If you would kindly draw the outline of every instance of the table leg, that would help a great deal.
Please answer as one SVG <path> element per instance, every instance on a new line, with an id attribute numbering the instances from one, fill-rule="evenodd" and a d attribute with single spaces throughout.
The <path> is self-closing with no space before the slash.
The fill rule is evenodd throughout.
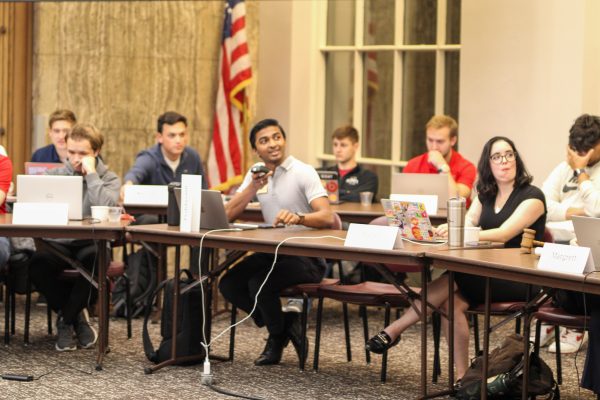
<path id="1" fill-rule="evenodd" d="M 490 298 L 490 278 L 486 276 L 485 281 L 485 304 L 484 327 L 483 350 L 482 374 L 481 387 L 481 399 L 487 399 L 487 378 L 489 355 L 489 346 L 490 324 L 490 315 L 491 311 Z"/>
<path id="2" fill-rule="evenodd" d="M 448 273 L 448 319 L 448 343 L 449 349 L 448 364 L 448 389 L 453 392 L 454 390 L 454 320 L 454 274 L 451 270 Z"/>
<path id="3" fill-rule="evenodd" d="M 522 391 L 522 399 L 527 399 L 528 397 L 529 377 L 530 363 L 530 345 L 529 341 L 530 333 L 530 328 L 532 316 L 532 312 L 525 312 L 523 318 L 523 331 L 524 351 L 523 355 L 524 361 L 523 384 Z M 532 291 L 531 284 L 528 287 L 528 293 Z M 530 296 L 528 294 L 528 299 Z"/>
<path id="4" fill-rule="evenodd" d="M 98 349 L 96 367 L 98 371 L 102 370 L 103 359 L 108 347 L 108 331 L 107 327 L 108 321 L 108 311 L 106 305 L 107 295 L 106 274 L 108 262 L 106 249 L 107 247 L 107 240 L 99 240 L 98 243 L 99 250 L 98 259 L 98 273 L 97 277 L 99 296 L 98 294 L 99 308 L 99 328 Z"/>
<path id="5" fill-rule="evenodd" d="M 421 268 L 421 393 L 422 397 L 427 397 L 427 319 L 428 311 L 427 302 L 428 290 L 427 273 L 428 265 L 426 265 Z"/>

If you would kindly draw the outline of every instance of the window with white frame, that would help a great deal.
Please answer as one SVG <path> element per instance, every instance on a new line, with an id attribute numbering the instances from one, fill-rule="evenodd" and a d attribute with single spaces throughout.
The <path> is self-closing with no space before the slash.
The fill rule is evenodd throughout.
<path id="1" fill-rule="evenodd" d="M 327 13 L 325 35 L 320 50 L 323 63 L 323 94 L 324 98 L 322 151 L 319 157 L 325 163 L 333 162 L 331 134 L 336 127 L 350 123 L 358 128 L 361 135 L 359 162 L 378 174 L 380 182 L 379 197 L 388 195 L 392 170 L 397 170 L 411 158 L 426 151 L 424 126 L 433 114 L 446 114 L 458 119 L 459 62 L 460 50 L 460 0 L 330 0 L 323 7 Z"/>

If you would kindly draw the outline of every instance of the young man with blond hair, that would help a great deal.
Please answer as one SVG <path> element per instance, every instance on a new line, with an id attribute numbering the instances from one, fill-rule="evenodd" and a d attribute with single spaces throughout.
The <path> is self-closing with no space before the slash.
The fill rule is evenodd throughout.
<path id="1" fill-rule="evenodd" d="M 470 198 L 472 189 L 477 173 L 475 165 L 468 161 L 459 153 L 454 148 L 458 139 L 458 124 L 452 117 L 445 115 L 435 115 L 426 123 L 426 143 L 428 152 L 411 159 L 404 168 L 402 172 L 409 173 L 414 173 L 445 174 L 448 176 L 449 188 L 449 196 L 452 197 L 458 196 L 466 198 L 468 203 Z"/>

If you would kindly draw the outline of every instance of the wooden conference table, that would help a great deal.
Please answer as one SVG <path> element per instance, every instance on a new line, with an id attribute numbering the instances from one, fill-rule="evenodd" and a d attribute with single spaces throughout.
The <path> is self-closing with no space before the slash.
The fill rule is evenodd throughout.
<path id="1" fill-rule="evenodd" d="M 88 220 L 78 221 L 69 221 L 68 225 L 64 226 L 19 225 L 12 224 L 12 214 L 2 214 L 0 218 L 0 236 L 13 237 L 52 238 L 97 240 L 99 249 L 106 248 L 108 241 L 120 240 L 124 238 L 124 229 L 129 222 L 111 223 L 107 222 L 99 223 L 92 223 Z M 98 251 L 98 264 L 97 279 L 99 295 L 99 329 L 100 333 L 98 343 L 96 369 L 101 370 L 104 356 L 108 349 L 108 311 L 106 307 L 107 287 L 105 279 L 107 268 L 109 262 L 104 251 Z"/>
<path id="2" fill-rule="evenodd" d="M 383 206 L 379 203 L 374 203 L 369 206 L 364 206 L 359 203 L 346 202 L 331 206 L 332 211 L 336 212 L 344 222 L 367 224 L 376 218 L 384 215 Z M 166 206 L 128 205 L 124 207 L 127 213 L 132 214 L 141 214 L 166 215 Z M 260 204 L 256 203 L 250 203 L 238 218 L 243 221 L 250 221 L 263 222 Z M 431 222 L 435 226 L 446 222 L 447 214 L 446 209 L 440 209 L 436 215 L 430 215 Z"/>

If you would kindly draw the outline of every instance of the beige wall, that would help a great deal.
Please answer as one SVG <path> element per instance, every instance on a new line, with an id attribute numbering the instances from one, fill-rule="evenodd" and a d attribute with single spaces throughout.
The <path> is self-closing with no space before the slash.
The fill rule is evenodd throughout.
<path id="1" fill-rule="evenodd" d="M 33 116 L 38 145 L 49 113 L 58 107 L 72 109 L 81 121 L 91 122 L 99 127 L 106 137 L 103 155 L 113 170 L 122 176 L 132 163 L 138 151 L 153 144 L 156 120 L 159 114 L 167 110 L 176 110 L 188 117 L 191 137 L 190 143 L 206 161 L 212 125 L 217 80 L 216 76 L 223 14 L 223 1 L 165 1 L 161 2 L 89 2 L 39 3 L 35 5 L 34 24 Z M 253 65 L 257 63 L 258 2 L 249 0 L 247 4 L 247 33 Z M 254 82 L 250 89 L 251 101 L 254 107 Z M 255 83 L 258 74 L 254 69 Z"/>
<path id="2" fill-rule="evenodd" d="M 600 31 L 597 23 L 600 13 L 596 1 L 531 0 L 527 1 L 462 0 L 462 41 L 460 83 L 460 120 L 461 150 L 469 159 L 477 160 L 484 142 L 494 135 L 505 135 L 514 140 L 537 184 L 540 185 L 554 166 L 565 159 L 568 130 L 575 118 L 583 112 L 600 114 L 600 76 L 598 66 Z"/>

